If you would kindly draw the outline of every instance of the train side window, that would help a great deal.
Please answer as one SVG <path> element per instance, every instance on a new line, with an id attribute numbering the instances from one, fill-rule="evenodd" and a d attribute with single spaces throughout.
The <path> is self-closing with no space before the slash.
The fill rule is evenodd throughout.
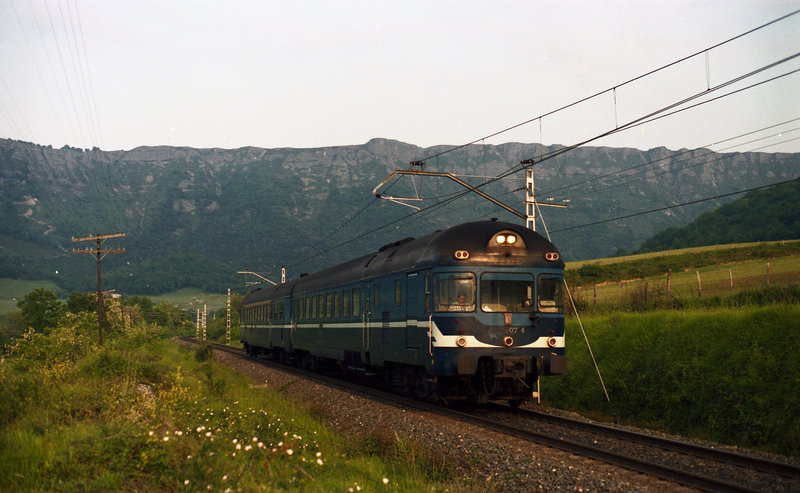
<path id="1" fill-rule="evenodd" d="M 318 294 L 318 306 L 317 317 L 320 319 L 324 318 L 325 310 L 325 296 L 324 294 L 320 294 L 319 296 Z"/>
<path id="2" fill-rule="evenodd" d="M 341 302 L 342 296 L 340 291 L 336 291 L 334 295 L 334 318 L 340 318 L 341 316 Z"/>
<path id="3" fill-rule="evenodd" d="M 400 279 L 396 279 L 395 282 L 395 305 L 397 306 L 401 306 L 402 304 L 402 280 Z"/>
<path id="4" fill-rule="evenodd" d="M 333 297 L 331 293 L 326 294 L 326 309 L 325 314 L 327 318 L 331 318 L 333 314 Z"/>
<path id="5" fill-rule="evenodd" d="M 353 288 L 352 294 L 353 294 L 352 300 L 353 304 L 353 315 L 358 315 L 360 312 L 360 288 Z"/>
<path id="6" fill-rule="evenodd" d="M 425 274 L 424 279 L 424 306 L 425 312 L 431 312 L 431 305 L 430 301 L 431 297 L 430 274 Z"/>
<path id="7" fill-rule="evenodd" d="M 350 291 L 345 289 L 342 293 L 342 301 L 343 317 L 351 317 L 351 312 Z"/>
<path id="8" fill-rule="evenodd" d="M 539 276 L 537 283 L 537 304 L 540 312 L 549 313 L 564 313 L 564 300 L 563 279 L 559 277 Z"/>

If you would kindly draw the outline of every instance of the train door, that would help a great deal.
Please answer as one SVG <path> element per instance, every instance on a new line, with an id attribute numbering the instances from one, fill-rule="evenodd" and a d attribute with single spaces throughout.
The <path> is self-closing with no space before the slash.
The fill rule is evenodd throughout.
<path id="1" fill-rule="evenodd" d="M 419 324 L 419 320 L 424 318 L 425 307 L 424 304 L 425 296 L 424 275 L 419 272 L 415 272 L 407 274 L 406 281 L 405 299 L 406 329 L 406 348 L 411 349 L 419 349 L 421 342 L 421 338 Z"/>
<path id="2" fill-rule="evenodd" d="M 371 316 L 370 301 L 370 284 L 366 285 L 363 308 L 359 308 L 362 314 L 362 332 L 361 336 L 362 340 L 361 355 L 361 362 L 370 363 L 369 355 L 370 347 L 369 340 L 370 342 L 370 320 Z"/>

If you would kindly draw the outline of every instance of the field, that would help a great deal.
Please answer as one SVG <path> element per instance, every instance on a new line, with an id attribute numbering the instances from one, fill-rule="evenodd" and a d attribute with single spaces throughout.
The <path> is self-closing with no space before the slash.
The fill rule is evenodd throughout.
<path id="1" fill-rule="evenodd" d="M 697 306 L 708 306 L 710 299 L 772 287 L 784 288 L 800 284 L 800 241 L 707 247 L 567 264 L 567 278 L 574 301 L 582 311 L 601 312 L 608 310 L 639 311 L 669 307 L 675 308 Z"/>
<path id="2" fill-rule="evenodd" d="M 761 307 L 653 311 L 646 313 L 612 313 L 582 317 L 583 325 L 610 398 L 608 403 L 588 350 L 582 330 L 573 317 L 567 327 L 567 373 L 561 376 L 542 378 L 544 401 L 552 406 L 590 414 L 610 421 L 613 412 L 622 423 L 644 426 L 734 445 L 756 448 L 780 454 L 800 456 L 800 394 L 796 391 L 800 376 L 800 333 L 797 329 L 800 318 L 800 304 L 771 304 Z"/>
<path id="3" fill-rule="evenodd" d="M 17 310 L 17 301 L 33 290 L 40 288 L 52 291 L 62 299 L 66 299 L 67 293 L 50 281 L 23 281 L 5 278 L 0 278 L 0 315 Z M 195 300 L 205 301 L 209 312 L 220 310 L 226 306 L 226 293 L 208 294 L 194 288 L 185 288 L 174 292 L 152 296 L 148 296 L 154 303 L 167 302 L 188 310 L 202 309 L 202 303 Z M 134 295 L 124 294 L 128 297 Z"/>
<path id="4" fill-rule="evenodd" d="M 49 281 L 26 281 L 3 278 L 0 278 L 0 316 L 11 311 L 17 310 L 17 301 L 24 297 L 28 293 L 38 288 L 42 288 L 52 291 L 58 295 L 66 297 L 67 294 L 55 284 Z"/>

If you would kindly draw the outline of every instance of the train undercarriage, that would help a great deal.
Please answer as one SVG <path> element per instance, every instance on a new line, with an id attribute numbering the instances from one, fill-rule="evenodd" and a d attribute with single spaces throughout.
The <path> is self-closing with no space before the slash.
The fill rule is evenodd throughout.
<path id="1" fill-rule="evenodd" d="M 514 357 L 482 357 L 478 359 L 473 373 L 448 376 L 431 375 L 424 367 L 395 363 L 388 363 L 383 367 L 377 367 L 313 356 L 309 352 L 303 351 L 288 352 L 280 348 L 269 349 L 254 347 L 245 344 L 246 353 L 252 357 L 263 355 L 269 359 L 311 371 L 331 372 L 348 374 L 382 383 L 396 393 L 421 400 L 449 405 L 459 403 L 484 404 L 493 401 L 507 401 L 512 407 L 516 407 L 529 400 L 536 385 L 535 363 L 532 358 Z"/>

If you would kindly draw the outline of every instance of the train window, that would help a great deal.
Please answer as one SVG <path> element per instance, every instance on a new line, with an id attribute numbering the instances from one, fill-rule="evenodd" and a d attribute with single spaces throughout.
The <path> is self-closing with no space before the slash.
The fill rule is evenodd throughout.
<path id="1" fill-rule="evenodd" d="M 351 312 L 350 291 L 345 289 L 342 294 L 343 307 L 343 317 L 351 317 Z"/>
<path id="2" fill-rule="evenodd" d="M 278 321 L 283 322 L 285 314 L 284 309 L 285 300 L 280 300 L 277 305 L 277 307 L 276 316 Z"/>
<path id="3" fill-rule="evenodd" d="M 538 278 L 537 291 L 538 308 L 540 312 L 550 313 L 564 313 L 564 291 L 563 278 L 559 277 L 541 276 Z"/>
<path id="4" fill-rule="evenodd" d="M 445 273 L 435 274 L 433 282 L 434 286 L 434 302 L 436 306 L 436 311 L 474 312 L 475 306 L 476 280 L 474 273 L 462 272 L 455 272 L 453 273 Z"/>
<path id="5" fill-rule="evenodd" d="M 332 294 L 328 293 L 326 296 L 326 308 L 325 315 L 327 318 L 331 318 L 333 314 L 333 298 Z"/>
<path id="6" fill-rule="evenodd" d="M 318 306 L 317 317 L 320 319 L 324 318 L 325 310 L 325 294 L 321 294 L 317 296 L 318 302 Z"/>
<path id="7" fill-rule="evenodd" d="M 379 284 L 376 282 L 373 287 L 374 287 L 374 291 L 373 295 L 374 305 L 376 308 L 380 306 L 380 295 Z"/>
<path id="8" fill-rule="evenodd" d="M 401 306 L 402 304 L 402 280 L 400 279 L 396 279 L 395 282 L 395 305 L 397 306 Z"/>
<path id="9" fill-rule="evenodd" d="M 312 319 L 316 318 L 316 307 L 315 298 L 314 296 L 310 296 L 307 301 L 308 303 L 307 309 L 309 310 L 309 314 L 308 319 Z"/>
<path id="10" fill-rule="evenodd" d="M 352 292 L 353 312 L 354 316 L 359 314 L 360 312 L 360 288 L 354 288 Z"/>
<path id="11" fill-rule="evenodd" d="M 533 308 L 533 300 L 534 280 L 533 275 L 525 273 L 485 273 L 481 276 L 480 289 L 480 307 L 485 312 L 530 312 Z"/>
<path id="12" fill-rule="evenodd" d="M 342 295 L 340 291 L 336 291 L 334 295 L 334 317 L 336 318 L 340 318 L 341 316 L 341 307 Z"/>
<path id="13" fill-rule="evenodd" d="M 430 312 L 431 310 L 430 298 L 431 298 L 430 274 L 425 274 L 424 279 L 424 296 L 425 312 Z"/>

